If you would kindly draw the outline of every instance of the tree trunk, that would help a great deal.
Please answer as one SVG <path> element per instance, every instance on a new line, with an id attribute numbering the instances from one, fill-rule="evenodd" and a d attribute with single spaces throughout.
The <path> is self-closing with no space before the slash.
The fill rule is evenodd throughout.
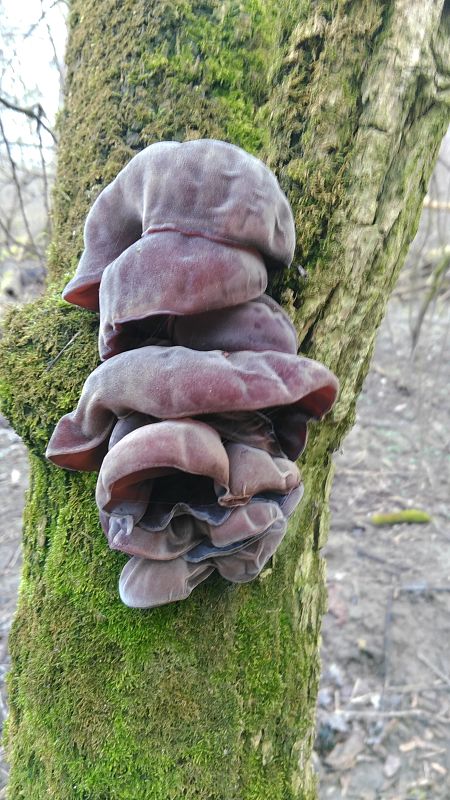
<path id="1" fill-rule="evenodd" d="M 11 637 L 10 716 L 7 736 L 12 767 L 9 798 L 29 800 L 284 800 L 316 798 L 315 779 L 310 765 L 319 664 L 320 619 L 325 606 L 324 567 L 319 554 L 327 533 L 333 453 L 352 424 L 356 399 L 367 371 L 377 329 L 417 221 L 437 150 L 448 122 L 450 30 L 448 0 L 280 0 L 170 0 L 72 0 L 66 102 L 59 123 L 61 143 L 54 201 L 54 238 L 49 257 L 51 285 L 45 298 L 11 315 L 2 342 L 1 382 L 4 412 L 31 449 L 32 473 L 24 530 L 24 565 L 19 605 Z M 136 151 L 155 140 L 209 137 L 231 140 L 263 158 L 276 172 L 294 207 L 298 240 L 297 266 L 270 287 L 295 318 L 304 354 L 322 360 L 341 380 L 340 400 L 326 421 L 313 430 L 301 465 L 306 495 L 273 562 L 254 583 L 237 587 L 217 578 L 206 581 L 187 601 L 147 612 L 129 610 L 119 602 L 116 582 L 125 557 L 107 550 L 94 505 L 95 476 L 64 472 L 46 463 L 43 452 L 56 421 L 75 406 L 84 380 L 97 363 L 97 316 L 62 303 L 58 293 L 74 270 L 81 250 L 83 220 L 94 197 Z"/>

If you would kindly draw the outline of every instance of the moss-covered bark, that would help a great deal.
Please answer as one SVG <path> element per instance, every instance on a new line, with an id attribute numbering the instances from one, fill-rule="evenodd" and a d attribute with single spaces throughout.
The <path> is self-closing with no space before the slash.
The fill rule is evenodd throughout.
<path id="1" fill-rule="evenodd" d="M 11 638 L 10 718 L 7 736 L 12 766 L 10 800 L 288 800 L 317 797 L 310 763 L 319 662 L 320 618 L 324 608 L 324 574 L 319 552 L 327 532 L 327 503 L 332 477 L 331 455 L 352 423 L 356 398 L 366 373 L 378 324 L 415 227 L 438 146 L 448 121 L 449 5 L 441 0 L 285 0 L 281 2 L 217 0 L 72 0 L 66 104 L 60 120 L 61 144 L 54 217 L 55 236 L 50 255 L 51 286 L 45 300 L 16 312 L 8 322 L 2 343 L 1 380 L 3 409 L 31 450 L 32 474 L 24 532 L 24 569 L 18 610 Z M 295 267 L 271 288 L 295 317 L 304 352 L 318 358 L 338 373 L 343 389 L 334 413 L 313 433 L 302 467 L 307 492 L 274 563 L 253 584 L 235 588 L 216 578 L 201 586 L 187 602 L 144 613 L 122 607 L 115 588 L 124 557 L 108 551 L 96 518 L 93 476 L 66 473 L 45 463 L 42 453 L 56 420 L 76 403 L 83 381 L 96 363 L 96 316 L 64 305 L 57 293 L 74 268 L 81 249 L 83 220 L 93 198 L 135 151 L 156 139 L 200 137 L 225 138 L 269 160 L 291 198 L 297 220 L 298 262 L 308 271 L 306 281 Z"/>

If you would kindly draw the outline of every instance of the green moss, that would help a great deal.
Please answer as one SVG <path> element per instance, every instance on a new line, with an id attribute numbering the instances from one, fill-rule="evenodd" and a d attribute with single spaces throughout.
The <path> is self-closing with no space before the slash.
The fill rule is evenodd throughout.
<path id="1" fill-rule="evenodd" d="M 0 380 L 2 413 L 8 418 L 32 451 L 42 455 L 54 427 L 61 415 L 71 410 L 77 402 L 83 382 L 99 362 L 96 344 L 98 323 L 97 316 L 70 306 L 49 292 L 46 297 L 18 310 L 14 310 L 5 321 L 5 331 L 0 343 L 0 358 L 2 365 Z"/>
<path id="2" fill-rule="evenodd" d="M 73 2 L 70 20 L 71 34 L 68 48 L 67 105 L 60 118 L 61 146 L 54 209 L 56 235 L 50 261 L 52 275 L 65 278 L 72 272 L 82 246 L 82 225 L 88 208 L 101 189 L 136 151 L 157 140 L 214 137 L 232 141 L 257 154 L 268 140 L 268 129 L 263 120 L 263 108 L 268 96 L 267 64 L 277 44 L 278 18 L 276 7 L 261 0 L 222 3 L 180 0 L 150 4 L 135 0 L 120 2 Z"/>
<path id="3" fill-rule="evenodd" d="M 317 645 L 317 631 L 311 628 L 306 654 L 292 624 L 293 592 L 286 548 L 278 555 L 276 568 L 249 587 L 231 587 L 218 579 L 198 589 L 194 597 L 182 604 L 147 612 L 131 611 L 120 604 L 116 590 L 117 576 L 125 558 L 107 550 L 95 516 L 92 476 L 70 476 L 35 458 L 25 529 L 25 569 L 22 583 L 20 605 L 11 642 L 15 669 L 10 680 L 11 716 L 8 733 L 15 743 L 10 797 L 131 798 L 259 798 L 270 789 L 273 797 L 285 798 L 291 770 L 289 750 L 299 736 L 299 709 L 286 707 L 282 723 L 279 712 L 301 673 L 305 679 L 298 691 L 310 705 L 316 681 L 311 675 L 307 656 Z M 304 581 L 312 593 L 318 592 L 317 565 L 313 560 L 305 571 Z M 34 526 L 43 495 L 47 496 L 45 525 L 38 532 Z M 312 724 L 302 717 L 300 731 Z M 255 751 L 256 732 L 264 731 Z"/>

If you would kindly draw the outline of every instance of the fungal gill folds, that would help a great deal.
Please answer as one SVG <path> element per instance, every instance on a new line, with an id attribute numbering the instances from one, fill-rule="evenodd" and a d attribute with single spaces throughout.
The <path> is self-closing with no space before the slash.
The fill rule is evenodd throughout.
<path id="1" fill-rule="evenodd" d="M 338 386 L 335 376 L 322 364 L 297 355 L 296 331 L 286 314 L 265 292 L 269 270 L 287 268 L 293 259 L 295 234 L 291 208 L 274 175 L 261 161 L 231 144 L 214 140 L 199 140 L 183 143 L 162 141 L 141 151 L 99 195 L 88 215 L 85 228 L 85 248 L 74 277 L 62 293 L 68 302 L 100 312 L 99 351 L 102 363 L 87 377 L 77 407 L 58 422 L 45 455 L 58 466 L 74 470 L 99 470 L 96 497 L 102 527 L 110 548 L 130 555 L 118 581 L 121 601 L 132 608 L 149 608 L 184 599 L 215 571 L 230 582 L 244 583 L 257 577 L 284 537 L 288 521 L 303 493 L 295 461 L 306 444 L 308 419 L 320 420 L 334 404 Z"/>

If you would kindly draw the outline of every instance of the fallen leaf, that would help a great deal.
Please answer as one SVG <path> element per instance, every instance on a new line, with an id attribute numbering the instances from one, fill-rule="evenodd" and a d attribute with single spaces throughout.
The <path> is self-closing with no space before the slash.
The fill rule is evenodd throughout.
<path id="1" fill-rule="evenodd" d="M 401 760 L 399 757 L 392 754 L 389 754 L 386 759 L 383 769 L 384 774 L 387 778 L 391 778 L 397 773 L 400 768 L 401 764 Z"/>
<path id="2" fill-rule="evenodd" d="M 348 613 L 347 604 L 344 599 L 340 587 L 333 583 L 328 585 L 328 612 L 332 614 L 336 619 L 338 625 L 342 625 L 346 623 L 348 619 Z"/>
<path id="3" fill-rule="evenodd" d="M 404 753 L 410 752 L 415 749 L 429 749 L 429 743 L 423 740 L 418 737 L 414 737 L 407 742 L 400 745 L 399 750 Z"/>
<path id="4" fill-rule="evenodd" d="M 399 746 L 399 750 L 404 753 L 406 753 L 410 752 L 415 749 L 416 749 L 416 743 L 414 739 L 410 740 L 410 741 L 403 743 Z"/>
<path id="5" fill-rule="evenodd" d="M 443 767 L 440 763 L 436 762 L 432 762 L 430 767 L 441 775 L 446 775 L 447 773 L 447 769 Z"/>
<path id="6" fill-rule="evenodd" d="M 358 731 L 354 731 L 347 740 L 336 745 L 326 759 L 326 764 L 335 770 L 344 771 L 353 767 L 355 763 L 357 755 L 364 750 L 364 739 L 362 733 Z"/>

